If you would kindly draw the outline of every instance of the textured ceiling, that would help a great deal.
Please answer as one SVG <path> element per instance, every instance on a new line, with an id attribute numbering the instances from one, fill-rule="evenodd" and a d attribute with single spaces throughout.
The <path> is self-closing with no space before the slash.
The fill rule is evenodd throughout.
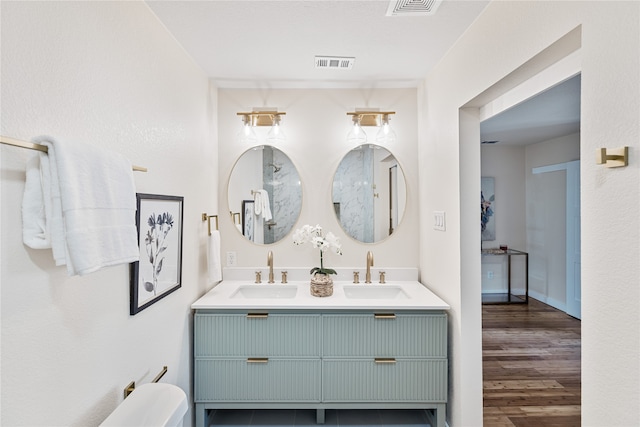
<path id="1" fill-rule="evenodd" d="M 389 0 L 350 1 L 301 1 L 162 1 L 146 0 L 149 7 L 195 60 L 220 88 L 289 87 L 415 87 L 484 9 L 488 1 L 444 0 L 433 16 L 410 16 L 386 17 Z M 315 69 L 314 55 L 356 57 L 352 71 Z"/>
<path id="2" fill-rule="evenodd" d="M 524 145 L 548 140 L 580 131 L 580 98 L 581 76 L 578 75 L 543 92 L 481 123 L 481 141 L 499 141 L 498 145 Z"/>
<path id="3" fill-rule="evenodd" d="M 481 13 L 490 1 L 484 0 L 443 0 L 433 15 L 386 17 L 389 0 L 319 0 L 203 0 L 198 1 L 146 0 L 152 11 L 219 88 L 379 88 L 416 87 Z M 579 131 L 579 80 L 551 90 L 481 123 L 482 140 L 497 140 L 506 145 L 528 144 Z M 356 57 L 352 70 L 315 69 L 315 55 Z"/>

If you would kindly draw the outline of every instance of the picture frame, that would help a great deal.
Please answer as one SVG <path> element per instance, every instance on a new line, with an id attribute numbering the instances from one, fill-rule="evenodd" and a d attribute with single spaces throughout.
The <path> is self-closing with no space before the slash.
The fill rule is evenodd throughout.
<path id="1" fill-rule="evenodd" d="M 242 200 L 242 226 L 243 234 L 249 241 L 254 241 L 254 223 L 255 215 L 254 204 L 254 200 Z"/>
<path id="2" fill-rule="evenodd" d="M 495 179 L 492 177 L 481 177 L 481 241 L 492 241 L 496 240 L 495 205 Z"/>
<path id="3" fill-rule="evenodd" d="M 130 264 L 130 315 L 134 315 L 147 308 L 181 287 L 182 247 L 183 219 L 183 197 L 163 195 L 136 193 L 137 203 L 136 220 L 140 260 Z"/>

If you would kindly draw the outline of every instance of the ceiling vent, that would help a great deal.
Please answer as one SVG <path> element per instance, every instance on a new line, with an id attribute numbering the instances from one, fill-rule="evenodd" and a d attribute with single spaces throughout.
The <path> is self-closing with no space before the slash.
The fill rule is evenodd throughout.
<path id="1" fill-rule="evenodd" d="M 387 10 L 386 16 L 424 16 L 433 15 L 442 2 L 444 0 L 391 0 Z"/>
<path id="2" fill-rule="evenodd" d="M 480 144 L 496 144 L 500 142 L 501 141 L 495 140 L 485 140 L 480 142 L 482 143 Z"/>
<path id="3" fill-rule="evenodd" d="M 355 57 L 348 57 L 326 56 L 315 56 L 315 68 L 328 69 L 335 69 L 348 70 L 352 69 L 353 65 L 355 61 Z"/>

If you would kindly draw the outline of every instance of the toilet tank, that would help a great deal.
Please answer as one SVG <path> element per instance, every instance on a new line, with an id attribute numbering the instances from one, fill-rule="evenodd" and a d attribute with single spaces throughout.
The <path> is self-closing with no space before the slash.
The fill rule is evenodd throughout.
<path id="1" fill-rule="evenodd" d="M 160 383 L 150 383 L 137 387 L 99 426 L 106 427 L 160 427 L 181 427 L 183 419 L 188 407 L 186 394 L 182 389 L 172 384 Z"/>

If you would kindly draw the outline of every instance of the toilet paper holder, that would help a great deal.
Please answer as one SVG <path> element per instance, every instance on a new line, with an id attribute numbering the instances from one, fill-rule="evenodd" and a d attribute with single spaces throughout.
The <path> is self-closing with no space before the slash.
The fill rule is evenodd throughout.
<path id="1" fill-rule="evenodd" d="M 127 385 L 124 390 L 124 398 L 126 399 L 135 389 L 135 381 L 133 381 Z M 156 383 L 166 374 L 168 370 L 168 366 L 164 366 L 163 368 L 156 376 L 152 381 L 152 383 Z"/>

